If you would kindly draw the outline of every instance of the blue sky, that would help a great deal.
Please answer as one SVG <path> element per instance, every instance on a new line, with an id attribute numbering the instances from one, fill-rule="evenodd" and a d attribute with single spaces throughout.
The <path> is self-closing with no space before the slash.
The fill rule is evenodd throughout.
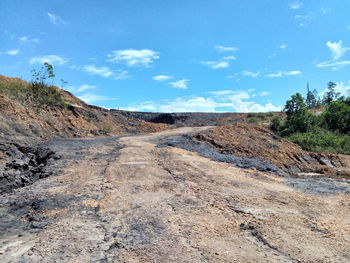
<path id="1" fill-rule="evenodd" d="M 146 111 L 228 111 L 232 112 L 269 111 L 281 109 L 286 99 L 295 92 L 305 92 L 307 82 L 321 93 L 329 80 L 338 83 L 338 90 L 344 93 L 350 88 L 350 0 L 310 0 L 306 1 L 270 0 L 155 0 L 101 1 L 83 0 L 61 1 L 48 0 L 44 1 L 0 0 L 0 74 L 31 80 L 30 70 L 46 61 L 54 65 L 56 75 L 55 84 L 60 86 L 60 78 L 69 82 L 64 88 L 91 104 L 112 108 Z"/>

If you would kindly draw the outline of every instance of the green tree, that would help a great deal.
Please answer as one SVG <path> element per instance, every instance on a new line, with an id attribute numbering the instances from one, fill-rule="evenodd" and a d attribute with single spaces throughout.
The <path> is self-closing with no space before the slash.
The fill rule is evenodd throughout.
<path id="1" fill-rule="evenodd" d="M 53 67 L 52 65 L 46 62 L 45 62 L 41 68 L 40 70 L 33 69 L 31 72 L 32 74 L 32 80 L 31 82 L 34 86 L 39 84 L 44 85 L 48 85 L 47 80 L 52 80 L 51 85 L 53 82 L 53 80 L 55 76 L 54 72 Z"/>
<path id="2" fill-rule="evenodd" d="M 327 129 L 340 132 L 341 133 L 346 134 L 350 133 L 350 105 L 346 103 L 348 102 L 347 99 L 343 98 L 342 100 L 336 101 L 332 101 L 326 108 L 323 114 L 324 122 Z"/>
<path id="3" fill-rule="evenodd" d="M 316 89 L 315 88 L 312 92 L 309 88 L 309 83 L 307 83 L 307 90 L 306 101 L 305 101 L 309 109 L 312 108 L 314 108 L 318 106 L 317 95 L 318 94 Z"/>
<path id="4" fill-rule="evenodd" d="M 340 93 L 335 91 L 336 85 L 336 83 L 330 81 L 329 83 L 328 81 L 328 86 L 327 90 L 324 95 L 323 100 L 323 104 L 326 105 L 330 104 L 333 101 L 337 100 L 337 99 L 340 95 Z"/>
<path id="5" fill-rule="evenodd" d="M 313 121 L 312 115 L 308 111 L 307 106 L 304 99 L 300 93 L 295 93 L 297 94 L 292 95 L 290 100 L 287 101 L 285 105 L 284 110 L 287 116 L 286 121 L 284 125 L 282 133 L 285 135 L 289 135 L 296 132 L 306 132 L 312 127 Z"/>

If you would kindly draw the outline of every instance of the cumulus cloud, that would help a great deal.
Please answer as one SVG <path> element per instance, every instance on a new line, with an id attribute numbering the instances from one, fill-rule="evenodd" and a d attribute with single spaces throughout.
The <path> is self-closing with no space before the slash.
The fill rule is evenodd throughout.
<path id="1" fill-rule="evenodd" d="M 247 112 L 256 112 L 279 111 L 283 108 L 280 106 L 276 106 L 271 103 L 261 104 L 254 102 L 251 94 L 252 90 L 244 91 L 222 90 L 220 91 L 215 91 L 209 92 L 210 96 L 206 97 L 198 96 L 180 97 L 173 100 L 165 100 L 158 102 L 149 101 L 145 102 L 131 104 L 125 108 L 126 110 L 141 111 L 174 112 L 218 112 L 222 111 Z"/>
<path id="2" fill-rule="evenodd" d="M 296 2 L 298 1 L 294 2 L 293 2 L 289 4 L 290 9 L 296 10 L 302 8 L 303 4 L 302 2 Z"/>
<path id="3" fill-rule="evenodd" d="M 187 79 L 183 79 L 173 82 L 171 82 L 168 84 L 175 88 L 182 89 L 188 89 L 187 83 L 190 81 Z"/>
<path id="4" fill-rule="evenodd" d="M 238 49 L 237 47 L 227 46 L 216 45 L 214 48 L 216 51 L 221 52 L 230 52 L 237 51 Z"/>
<path id="5" fill-rule="evenodd" d="M 8 55 L 15 56 L 19 54 L 21 52 L 17 49 L 11 49 L 13 50 L 9 50 L 5 53 Z"/>
<path id="6" fill-rule="evenodd" d="M 333 60 L 337 60 L 345 55 L 345 54 L 350 48 L 346 47 L 343 47 L 343 43 L 341 40 L 337 42 L 334 42 L 328 41 L 326 44 L 328 48 L 329 48 L 332 54 L 333 58 Z"/>
<path id="7" fill-rule="evenodd" d="M 66 20 L 65 22 L 60 16 L 50 13 L 47 13 L 48 16 L 51 23 L 57 25 L 64 25 L 66 24 Z"/>
<path id="8" fill-rule="evenodd" d="M 159 52 L 154 51 L 149 49 L 139 49 L 141 50 L 133 49 L 127 49 L 123 50 L 118 50 L 112 51 L 112 53 L 107 55 L 108 59 L 107 61 L 115 63 L 124 63 L 128 66 L 131 67 L 135 67 L 139 66 L 144 67 L 149 67 L 154 61 L 155 60 L 160 58 Z"/>
<path id="9" fill-rule="evenodd" d="M 49 55 L 45 56 L 42 56 L 32 57 L 29 61 L 30 64 L 42 64 L 46 62 L 50 64 L 57 65 L 62 65 L 68 62 L 68 59 L 62 57 L 57 55 Z"/>
<path id="10" fill-rule="evenodd" d="M 302 72 L 298 70 L 294 70 L 292 71 L 279 71 L 275 73 L 271 73 L 267 75 L 267 77 L 271 77 L 272 78 L 277 77 L 290 76 L 294 76 L 301 75 L 302 73 Z"/>
<path id="11" fill-rule="evenodd" d="M 154 76 L 153 79 L 154 80 L 160 82 L 168 80 L 172 78 L 171 76 L 165 75 L 156 75 L 158 76 Z"/>
<path id="12" fill-rule="evenodd" d="M 326 44 L 329 49 L 330 50 L 332 55 L 333 61 L 327 61 L 316 64 L 316 67 L 323 68 L 331 67 L 334 71 L 338 70 L 350 64 L 350 60 L 336 61 L 343 57 L 350 48 L 346 47 L 343 46 L 343 42 L 341 40 L 337 42 L 333 42 L 329 41 Z"/>
<path id="13" fill-rule="evenodd" d="M 23 44 L 35 43 L 39 43 L 41 41 L 37 38 L 30 38 L 26 36 L 23 36 L 19 38 L 20 43 Z"/>

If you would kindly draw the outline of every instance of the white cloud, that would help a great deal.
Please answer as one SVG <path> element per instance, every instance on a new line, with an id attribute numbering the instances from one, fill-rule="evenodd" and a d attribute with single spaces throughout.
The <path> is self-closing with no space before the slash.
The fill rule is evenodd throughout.
<path id="1" fill-rule="evenodd" d="M 325 14 L 329 13 L 330 10 L 324 7 L 321 7 L 320 10 L 321 14 L 325 15 Z"/>
<path id="2" fill-rule="evenodd" d="M 272 103 L 262 104 L 257 103 L 251 100 L 252 96 L 251 95 L 252 90 L 244 91 L 223 90 L 210 92 L 211 96 L 207 97 L 196 96 L 180 97 L 173 100 L 166 100 L 158 102 L 149 101 L 145 102 L 130 104 L 125 110 L 142 111 L 172 112 L 220 112 L 224 111 L 247 112 L 257 112 L 276 111 L 280 111 L 282 107 L 273 105 Z"/>
<path id="3" fill-rule="evenodd" d="M 292 76 L 301 75 L 302 73 L 302 72 L 298 70 L 295 70 L 291 71 L 286 71 L 288 72 L 283 71 L 279 71 L 275 73 L 268 74 L 267 77 L 271 77 L 271 78 L 275 77 Z"/>
<path id="4" fill-rule="evenodd" d="M 303 4 L 304 3 L 298 2 L 293 2 L 289 4 L 290 9 L 296 10 L 302 8 Z"/>
<path id="5" fill-rule="evenodd" d="M 347 27 L 347 31 L 348 29 L 350 32 L 350 25 L 348 25 Z"/>
<path id="6" fill-rule="evenodd" d="M 340 69 L 350 64 L 350 62 L 349 60 L 345 60 L 343 61 L 336 61 L 338 62 L 329 61 L 318 63 L 316 66 L 320 68 L 332 67 L 332 71 L 333 70 L 335 71 Z"/>
<path id="7" fill-rule="evenodd" d="M 217 96 L 224 95 L 233 94 L 237 92 L 238 91 L 228 90 L 222 90 L 218 91 L 212 91 L 207 93 Z"/>
<path id="8" fill-rule="evenodd" d="M 44 56 L 32 57 L 29 62 L 31 64 L 42 64 L 46 62 L 50 64 L 58 65 L 62 65 L 68 62 L 68 59 L 62 57 L 57 55 L 46 55 L 48 56 Z"/>
<path id="9" fill-rule="evenodd" d="M 190 81 L 187 79 L 183 79 L 173 82 L 171 82 L 168 84 L 175 88 L 182 89 L 188 89 L 187 83 Z"/>
<path id="10" fill-rule="evenodd" d="M 295 15 L 294 17 L 298 22 L 300 27 L 305 27 L 307 26 L 310 19 L 311 19 L 311 15 L 309 14 L 305 14 L 307 15 Z"/>
<path id="11" fill-rule="evenodd" d="M 209 67 L 213 69 L 215 69 L 226 68 L 230 66 L 230 63 L 226 61 L 205 61 L 201 62 L 201 64 Z"/>
<path id="12" fill-rule="evenodd" d="M 41 41 L 37 38 L 30 38 L 26 36 L 23 36 L 19 38 L 20 43 L 23 44 L 35 43 L 39 43 Z"/>
<path id="13" fill-rule="evenodd" d="M 245 70 L 241 72 L 242 76 L 247 76 L 252 77 L 254 78 L 259 76 L 260 75 L 260 71 L 256 72 L 252 72 Z"/>
<path id="14" fill-rule="evenodd" d="M 133 76 L 131 75 L 130 75 L 128 71 L 124 70 L 117 70 L 116 74 L 115 72 L 114 75 L 114 79 L 118 80 L 131 78 Z"/>
<path id="15" fill-rule="evenodd" d="M 98 95 L 94 94 L 86 93 L 88 94 L 84 94 L 80 96 L 78 96 L 78 98 L 89 104 L 95 102 L 111 100 L 113 100 L 112 98 Z"/>
<path id="16" fill-rule="evenodd" d="M 96 89 L 96 86 L 85 84 L 82 85 L 78 87 L 74 87 L 74 86 L 67 87 L 67 90 L 70 92 L 74 92 L 79 93 L 83 92 L 87 90 Z"/>
<path id="17" fill-rule="evenodd" d="M 156 75 L 158 76 L 154 76 L 153 79 L 154 80 L 160 82 L 168 80 L 172 78 L 171 76 L 165 75 Z"/>
<path id="18" fill-rule="evenodd" d="M 109 62 L 118 63 L 124 63 L 128 66 L 133 67 L 137 66 L 148 67 L 155 61 L 153 60 L 159 59 L 160 57 L 158 52 L 148 49 L 142 49 L 138 50 L 134 49 L 127 49 L 123 50 L 118 50 L 112 51 L 112 53 L 107 55 L 108 59 Z"/>
<path id="19" fill-rule="evenodd" d="M 8 55 L 14 56 L 19 54 L 21 52 L 17 49 L 11 49 L 13 50 L 9 50 L 5 53 Z"/>
<path id="20" fill-rule="evenodd" d="M 220 52 L 230 52 L 237 51 L 238 49 L 238 48 L 230 46 L 225 46 L 217 45 L 213 48 L 217 51 Z"/>
<path id="21" fill-rule="evenodd" d="M 65 22 L 60 16 L 50 13 L 47 13 L 48 16 L 51 23 L 57 25 L 64 25 L 66 24 L 66 20 Z"/>
<path id="22" fill-rule="evenodd" d="M 345 54 L 350 48 L 346 47 L 343 47 L 343 43 L 341 40 L 337 42 L 333 42 L 329 41 L 326 43 L 327 46 L 330 50 L 332 54 L 334 60 L 336 60 L 344 56 Z"/>
<path id="23" fill-rule="evenodd" d="M 88 73 L 92 75 L 98 75 L 105 78 L 113 76 L 114 73 L 107 67 L 97 67 L 93 65 L 87 65 L 83 67 L 83 70 Z"/>
<path id="24" fill-rule="evenodd" d="M 265 91 L 263 91 L 259 93 L 259 96 L 267 96 L 271 94 L 272 93 Z"/>
<path id="25" fill-rule="evenodd" d="M 225 60 L 234 60 L 238 59 L 234 56 L 226 56 L 221 59 Z"/>
<path id="26" fill-rule="evenodd" d="M 287 45 L 282 43 L 279 47 L 279 49 L 286 49 L 287 47 Z"/>

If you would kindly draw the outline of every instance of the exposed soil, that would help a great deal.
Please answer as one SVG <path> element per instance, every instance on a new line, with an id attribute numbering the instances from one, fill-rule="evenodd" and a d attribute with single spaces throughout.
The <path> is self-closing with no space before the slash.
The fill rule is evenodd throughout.
<path id="1" fill-rule="evenodd" d="M 204 142 L 219 152 L 226 155 L 232 155 L 238 157 L 259 158 L 269 162 L 289 174 L 295 176 L 306 176 L 305 173 L 310 173 L 330 176 L 336 178 L 340 176 L 346 178 L 350 178 L 350 155 L 320 153 L 316 153 L 304 151 L 301 147 L 289 141 L 277 136 L 268 129 L 262 126 L 240 123 L 219 126 L 203 132 L 192 137 L 192 140 Z"/>
<path id="2" fill-rule="evenodd" d="M 50 176 L 27 186 L 2 195 L 0 201 L 0 262 L 203 262 L 350 262 L 350 224 L 349 185 L 345 179 L 309 178 L 288 178 L 251 169 L 238 168 L 228 163 L 214 161 L 189 151 L 165 144 L 169 138 L 191 136 L 197 133 L 207 133 L 204 128 L 182 128 L 148 135 L 136 136 L 53 140 L 45 145 L 62 157 L 47 166 L 57 171 L 56 176 Z"/>

